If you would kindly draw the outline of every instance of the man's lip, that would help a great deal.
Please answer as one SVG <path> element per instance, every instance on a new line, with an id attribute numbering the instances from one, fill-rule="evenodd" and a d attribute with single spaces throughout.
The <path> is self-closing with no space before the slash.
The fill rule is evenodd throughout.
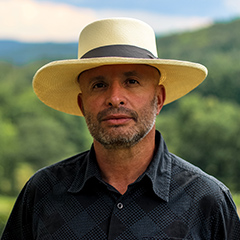
<path id="1" fill-rule="evenodd" d="M 121 120 L 125 120 L 132 119 L 132 117 L 128 115 L 118 114 L 112 114 L 107 116 L 106 116 L 101 119 L 101 121 L 105 121 L 116 120 L 114 121 Z"/>
<path id="2" fill-rule="evenodd" d="M 127 108 L 121 107 L 117 109 L 113 108 L 109 108 L 101 111 L 97 114 L 97 118 L 98 122 L 109 122 L 110 124 L 110 121 L 117 123 L 118 120 L 118 123 L 126 121 L 134 120 L 136 123 L 137 121 L 138 116 L 136 112 Z"/>

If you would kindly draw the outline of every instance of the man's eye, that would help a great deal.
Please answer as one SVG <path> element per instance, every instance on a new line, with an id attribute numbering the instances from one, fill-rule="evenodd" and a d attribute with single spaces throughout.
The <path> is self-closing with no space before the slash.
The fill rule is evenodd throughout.
<path id="1" fill-rule="evenodd" d="M 130 85 L 134 85 L 139 83 L 137 80 L 133 79 L 129 79 L 125 82 Z"/>
<path id="2" fill-rule="evenodd" d="M 93 89 L 97 89 L 106 87 L 107 86 L 103 83 L 98 83 L 93 85 Z"/>

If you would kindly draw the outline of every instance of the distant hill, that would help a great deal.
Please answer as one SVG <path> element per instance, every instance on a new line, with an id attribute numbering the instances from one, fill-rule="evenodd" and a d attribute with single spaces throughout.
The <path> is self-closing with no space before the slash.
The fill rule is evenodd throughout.
<path id="1" fill-rule="evenodd" d="M 216 23 L 212 26 L 195 31 L 176 34 L 161 38 L 157 38 L 157 42 L 159 55 L 160 58 L 167 58 L 180 59 L 194 61 L 198 61 L 202 62 L 206 64 L 211 63 L 217 55 L 223 59 L 224 57 L 232 58 L 239 61 L 240 51 L 240 37 L 239 33 L 240 25 L 240 18 L 227 22 L 222 22 Z"/>
<path id="2" fill-rule="evenodd" d="M 14 64 L 21 65 L 31 62 L 39 60 L 48 60 L 48 61 L 64 59 L 69 58 L 77 58 L 77 43 L 27 43 L 14 41 L 0 40 L 0 60 L 9 62 Z"/>
<path id="3" fill-rule="evenodd" d="M 240 50 L 240 39 L 239 35 L 240 23 L 240 19 L 229 22 L 217 23 L 207 28 L 206 28 L 191 32 L 185 32 L 157 38 L 157 42 L 159 55 L 160 58 L 166 58 L 179 59 L 193 61 L 199 61 L 205 63 L 211 63 L 211 58 L 217 54 L 215 53 L 221 53 L 222 57 L 226 54 L 227 56 L 231 55 L 239 56 Z M 4 40 L 0 40 L 0 60 L 9 62 L 15 64 L 25 64 L 29 62 L 40 60 L 47 60 L 51 61 L 53 60 L 77 58 L 77 41 L 74 43 L 29 43 Z"/>

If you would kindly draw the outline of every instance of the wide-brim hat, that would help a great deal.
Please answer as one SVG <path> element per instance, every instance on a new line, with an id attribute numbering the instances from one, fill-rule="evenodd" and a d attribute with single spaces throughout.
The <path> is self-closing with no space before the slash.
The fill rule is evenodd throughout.
<path id="1" fill-rule="evenodd" d="M 152 66 L 156 68 L 160 71 L 161 75 L 159 82 L 166 88 L 166 97 L 165 104 L 172 102 L 188 93 L 200 84 L 207 77 L 207 71 L 206 67 L 198 63 L 167 59 L 161 59 L 157 57 L 156 38 L 153 30 L 150 26 L 143 22 L 135 19 L 123 18 L 114 18 L 112 19 L 105 19 L 94 22 L 86 26 L 82 31 L 79 38 L 78 55 L 78 59 L 61 60 L 52 62 L 45 65 L 37 71 L 33 79 L 33 87 L 35 92 L 39 99 L 47 105 L 57 110 L 70 114 L 82 116 L 82 113 L 79 108 L 77 99 L 78 95 L 81 91 L 78 81 L 78 77 L 81 72 L 104 65 L 123 64 L 143 64 Z"/>

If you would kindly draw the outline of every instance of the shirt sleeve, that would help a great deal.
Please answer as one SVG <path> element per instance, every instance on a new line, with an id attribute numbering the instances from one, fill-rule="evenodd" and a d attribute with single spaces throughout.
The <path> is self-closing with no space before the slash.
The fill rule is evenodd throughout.
<path id="1" fill-rule="evenodd" d="M 212 239 L 221 240 L 239 240 L 240 238 L 240 221 L 236 208 L 229 190 L 225 192 L 224 193 L 224 198 L 215 214 L 212 219 L 212 227 L 213 225 L 212 234 L 214 235 Z"/>
<path id="2" fill-rule="evenodd" d="M 32 208 L 30 203 L 32 198 L 29 193 L 29 188 L 30 182 L 28 182 L 24 187 L 18 197 L 11 213 L 5 228 L 3 232 L 1 240 L 31 240 L 33 239 L 32 230 Z"/>

